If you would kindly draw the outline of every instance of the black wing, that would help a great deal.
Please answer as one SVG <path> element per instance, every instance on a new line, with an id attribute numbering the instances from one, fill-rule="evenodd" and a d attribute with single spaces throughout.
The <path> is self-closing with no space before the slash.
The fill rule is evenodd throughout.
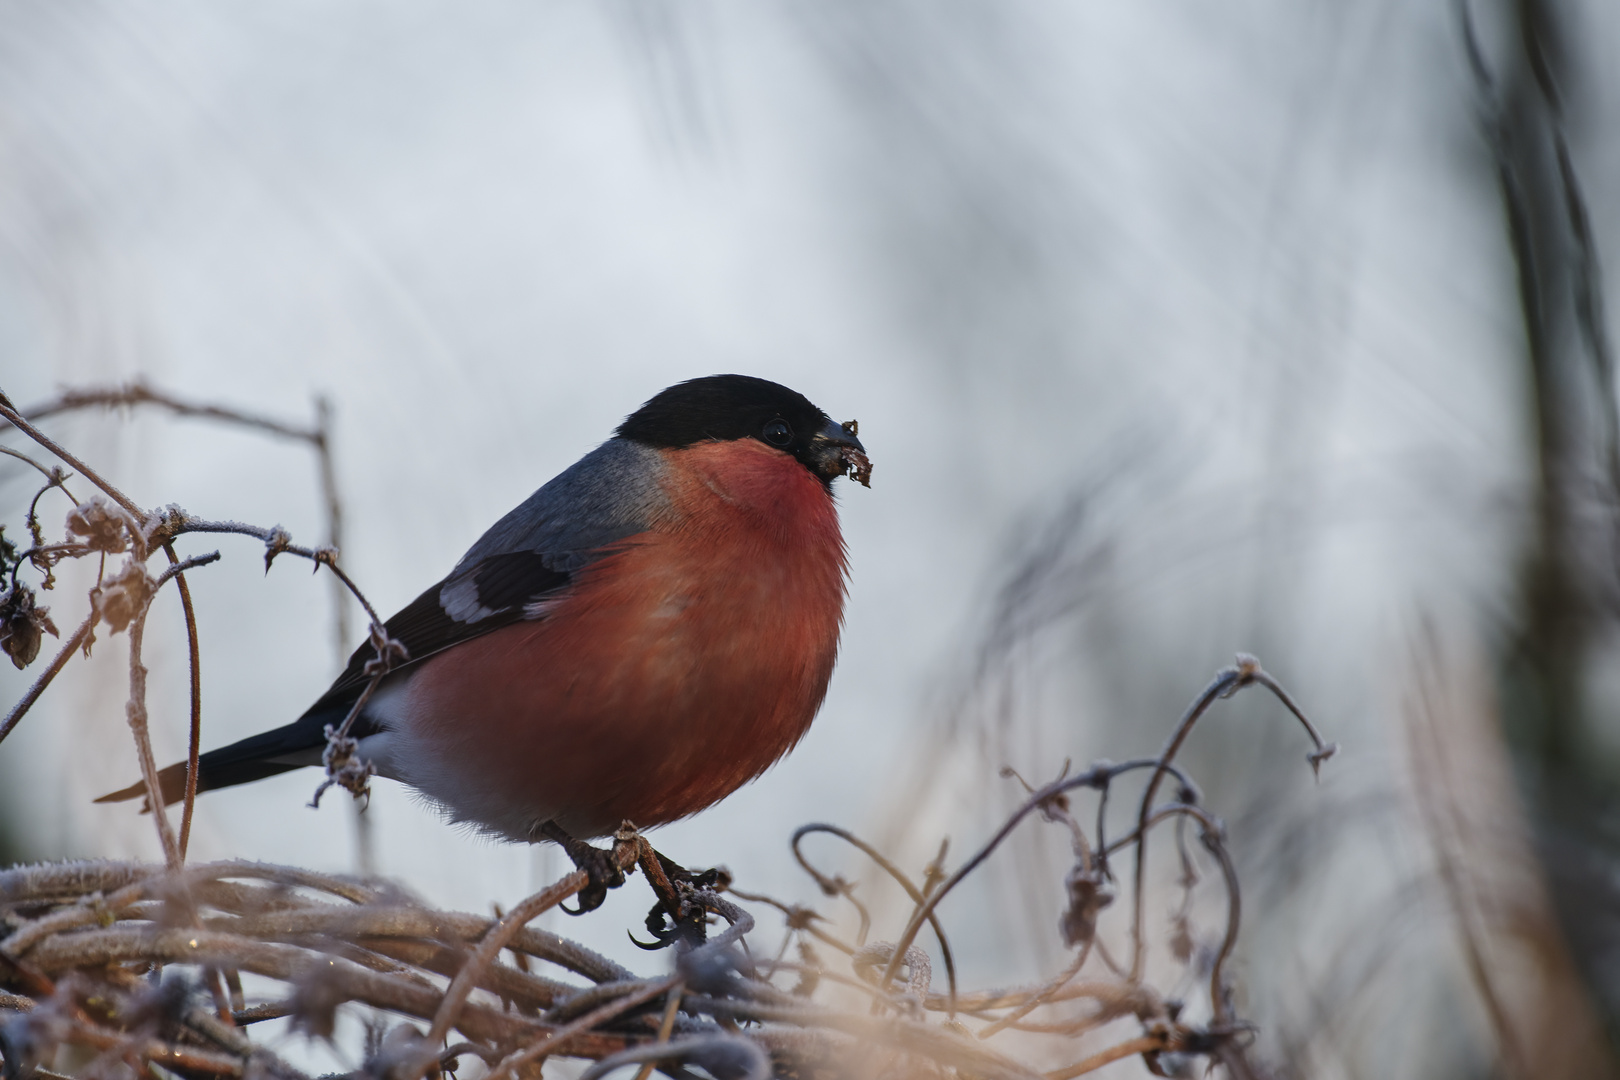
<path id="1" fill-rule="evenodd" d="M 562 593 L 572 579 L 573 573 L 552 568 L 553 558 L 542 552 L 522 551 L 493 555 L 426 590 L 384 624 L 389 636 L 406 647 L 406 659 L 393 665 L 395 671 L 419 662 L 443 650 L 524 619 L 527 606 Z M 368 680 L 364 668 L 377 654 L 369 639 L 352 653 L 347 667 L 310 711 L 324 710 L 341 701 L 353 702 Z M 466 620 L 454 618 L 447 609 L 443 596 L 447 584 L 467 580 L 480 617 Z"/>

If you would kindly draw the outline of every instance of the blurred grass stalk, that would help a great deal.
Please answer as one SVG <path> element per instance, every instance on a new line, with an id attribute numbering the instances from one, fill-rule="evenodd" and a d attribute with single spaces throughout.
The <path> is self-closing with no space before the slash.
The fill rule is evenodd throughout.
<path id="1" fill-rule="evenodd" d="M 1613 1076 L 1613 1061 L 1590 994 L 1569 951 L 1541 865 L 1501 732 L 1491 669 L 1480 649 L 1460 650 L 1454 637 L 1448 648 L 1431 630 L 1416 643 L 1404 721 L 1408 748 L 1409 782 L 1434 856 L 1434 874 L 1443 888 L 1467 970 L 1497 1041 L 1500 1073 L 1513 1079 Z"/>

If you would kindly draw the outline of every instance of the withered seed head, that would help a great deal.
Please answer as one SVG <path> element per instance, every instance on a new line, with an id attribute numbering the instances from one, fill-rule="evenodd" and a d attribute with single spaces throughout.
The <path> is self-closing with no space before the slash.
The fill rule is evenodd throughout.
<path id="1" fill-rule="evenodd" d="M 58 631 L 48 614 L 50 608 L 37 605 L 35 595 L 31 587 L 18 583 L 0 594 L 0 650 L 9 656 L 16 668 L 21 669 L 32 663 L 39 653 L 44 632 L 58 637 Z"/>
<path id="2" fill-rule="evenodd" d="M 82 537 L 90 549 L 110 554 L 122 553 L 129 548 L 129 539 L 125 519 L 101 496 L 97 495 L 74 507 L 67 515 L 66 528 L 70 535 Z"/>

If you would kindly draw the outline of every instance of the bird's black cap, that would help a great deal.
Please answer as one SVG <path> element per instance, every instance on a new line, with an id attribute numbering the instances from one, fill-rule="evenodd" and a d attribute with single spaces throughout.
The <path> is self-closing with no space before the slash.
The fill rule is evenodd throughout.
<path id="1" fill-rule="evenodd" d="M 792 455 L 826 482 L 849 469 L 841 456 L 846 449 L 864 454 L 864 449 L 852 431 L 836 423 L 800 393 L 772 381 L 750 376 L 728 374 L 697 378 L 671 386 L 657 394 L 621 424 L 614 436 L 661 449 L 679 449 L 710 441 L 727 441 L 752 438 Z"/>

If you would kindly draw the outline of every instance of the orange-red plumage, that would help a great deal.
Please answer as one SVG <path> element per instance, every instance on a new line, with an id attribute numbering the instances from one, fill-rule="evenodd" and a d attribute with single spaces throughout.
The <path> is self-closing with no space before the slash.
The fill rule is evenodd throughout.
<path id="1" fill-rule="evenodd" d="M 769 767 L 801 739 L 823 699 L 836 657 L 846 562 L 832 497 L 823 484 L 787 455 L 750 440 L 664 451 L 669 510 L 652 528 L 581 572 L 575 585 L 542 619 L 501 629 L 429 660 L 412 681 L 405 720 L 431 752 L 432 772 L 411 779 L 431 796 L 440 784 L 490 786 L 489 799 L 535 807 L 537 823 L 551 817 L 575 835 L 601 835 L 628 819 L 643 827 L 669 822 L 711 805 Z"/>

